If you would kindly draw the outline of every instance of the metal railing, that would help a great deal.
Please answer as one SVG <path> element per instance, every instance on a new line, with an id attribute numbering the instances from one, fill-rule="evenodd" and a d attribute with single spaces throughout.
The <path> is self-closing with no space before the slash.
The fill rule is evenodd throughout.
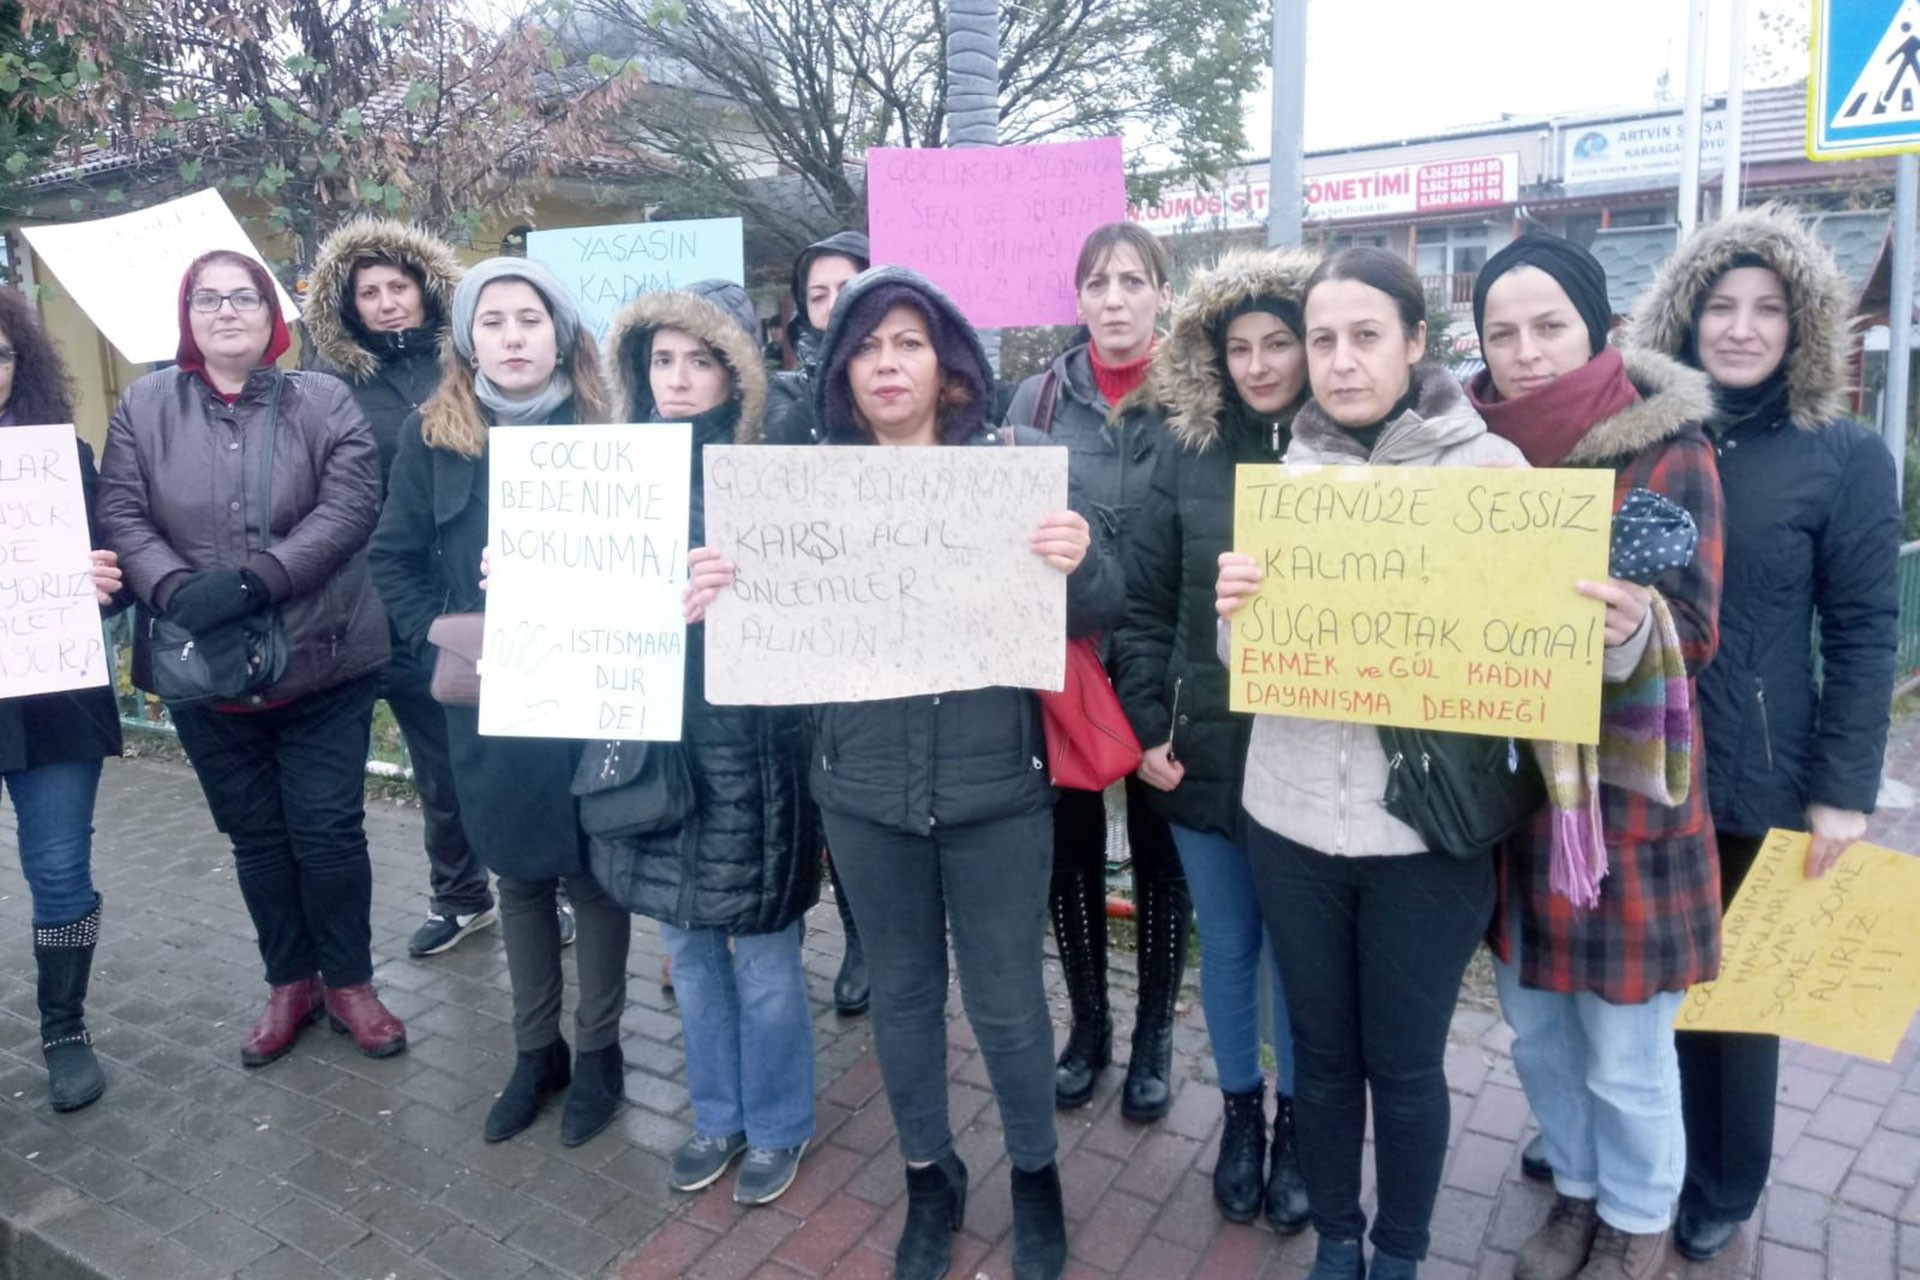
<path id="1" fill-rule="evenodd" d="M 1898 563 L 1899 629 L 1894 696 L 1898 698 L 1920 687 L 1920 540 L 1901 546 Z M 122 724 L 143 731 L 174 734 L 165 706 L 156 697 L 133 688 L 128 678 L 134 610 L 128 610 L 107 624 L 114 657 L 114 677 Z M 392 726 L 382 703 L 376 710 L 375 731 L 370 738 L 367 768 L 369 775 L 388 778 L 412 778 L 404 740 Z M 1816 627 L 1814 653 L 1816 680 L 1819 673 L 1819 647 Z"/>

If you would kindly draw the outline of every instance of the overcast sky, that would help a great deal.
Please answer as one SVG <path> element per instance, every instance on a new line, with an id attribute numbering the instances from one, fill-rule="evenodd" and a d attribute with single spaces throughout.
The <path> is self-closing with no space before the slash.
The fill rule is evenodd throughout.
<path id="1" fill-rule="evenodd" d="M 1676 106 L 1685 88 L 1688 0 L 1309 0 L 1305 146 L 1312 150 L 1383 141 L 1499 119 L 1503 112 L 1525 115 L 1655 103 L 1661 72 L 1668 71 Z M 1728 82 L 1729 0 L 1711 0 L 1707 92 L 1723 91 Z M 1246 100 L 1249 155 L 1265 156 L 1270 148 L 1270 82 Z M 1764 58 L 1763 11 L 1806 13 L 1806 0 L 1749 0 L 1746 47 L 1755 61 Z M 1801 77 L 1803 69 L 1783 77 L 1777 42 L 1770 66 L 1756 66 L 1747 87 Z"/>

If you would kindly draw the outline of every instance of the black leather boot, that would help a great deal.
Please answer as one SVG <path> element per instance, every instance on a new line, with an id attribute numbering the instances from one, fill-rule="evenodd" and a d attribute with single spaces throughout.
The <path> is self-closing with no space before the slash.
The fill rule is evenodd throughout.
<path id="1" fill-rule="evenodd" d="M 829 853 L 827 861 L 837 909 L 843 928 L 844 945 L 842 962 L 834 983 L 833 993 L 836 1012 L 843 1016 L 857 1016 L 868 1012 L 871 992 L 868 970 L 856 925 L 848 899 Z"/>
<path id="2" fill-rule="evenodd" d="M 1310 1219 L 1310 1206 L 1299 1161 L 1295 1135 L 1292 1098 L 1275 1092 L 1276 1108 L 1272 1126 L 1269 1170 L 1265 1192 L 1265 1211 L 1269 1223 L 1279 1235 L 1292 1235 L 1304 1230 Z"/>
<path id="3" fill-rule="evenodd" d="M 1122 1111 L 1125 1119 L 1145 1123 L 1163 1119 L 1171 1105 L 1170 1073 L 1174 1019 L 1185 966 L 1191 906 L 1184 878 L 1157 882 L 1136 875 L 1138 938 L 1139 996 L 1129 1065 L 1122 1093 Z"/>
<path id="4" fill-rule="evenodd" d="M 68 1112 L 87 1107 L 104 1093 L 105 1080 L 83 1017 L 100 917 L 100 901 L 97 894 L 93 908 L 78 920 L 34 929 L 34 952 L 38 969 L 38 1002 L 43 1052 L 49 1075 L 49 1099 L 55 1112 Z"/>
<path id="5" fill-rule="evenodd" d="M 1320 1236 L 1317 1242 L 1315 1261 L 1307 1280 L 1365 1280 L 1368 1272 L 1360 1242 L 1356 1240 L 1335 1240 Z"/>
<path id="6" fill-rule="evenodd" d="M 1246 1093 L 1223 1092 L 1225 1119 L 1213 1176 L 1213 1194 L 1223 1216 L 1235 1223 L 1250 1222 L 1261 1210 L 1265 1196 L 1267 1132 L 1264 1111 L 1264 1081 Z"/>
<path id="7" fill-rule="evenodd" d="M 1067 1245 L 1062 1193 L 1057 1164 L 1050 1163 L 1042 1169 L 1030 1172 L 1014 1168 L 1011 1172 L 1011 1183 L 1014 1237 L 1012 1251 L 1012 1280 L 1057 1280 L 1064 1272 L 1067 1260 Z"/>
<path id="8" fill-rule="evenodd" d="M 517 1053 L 513 1074 L 488 1113 L 483 1133 L 486 1142 L 498 1142 L 517 1135 L 532 1124 L 545 1100 L 568 1086 L 571 1076 L 569 1048 L 563 1037 L 540 1049 Z"/>
<path id="9" fill-rule="evenodd" d="M 1073 1020 L 1068 1041 L 1058 1060 L 1055 1079 L 1057 1108 L 1068 1110 L 1084 1106 L 1091 1100 L 1099 1072 L 1111 1063 L 1112 1026 L 1106 986 L 1107 972 L 1106 892 L 1103 866 L 1080 870 L 1057 870 L 1051 878 L 1049 900 L 1056 942 L 1066 980 Z"/>
<path id="10" fill-rule="evenodd" d="M 967 1188 L 967 1169 L 957 1156 L 951 1153 L 927 1167 L 907 1167 L 908 1209 L 903 1231 L 896 1249 L 894 1271 L 895 1280 L 937 1280 L 946 1274 L 951 1262 L 953 1237 L 963 1226 Z"/>
<path id="11" fill-rule="evenodd" d="M 604 1049 L 578 1053 L 573 1068 L 571 1085 L 562 1117 L 561 1143 L 569 1147 L 581 1145 L 604 1129 L 614 1118 L 624 1097 L 624 1055 L 617 1041 Z"/>

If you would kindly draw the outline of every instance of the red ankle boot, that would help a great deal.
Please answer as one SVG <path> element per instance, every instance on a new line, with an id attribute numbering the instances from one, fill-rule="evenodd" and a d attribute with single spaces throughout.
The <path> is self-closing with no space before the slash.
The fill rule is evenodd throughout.
<path id="1" fill-rule="evenodd" d="M 322 986 L 318 976 L 310 976 L 290 983 L 271 986 L 267 1005 L 243 1041 L 241 1056 L 243 1065 L 252 1068 L 264 1066 L 284 1056 L 293 1046 L 301 1030 L 316 1019 L 322 1008 Z"/>
<path id="2" fill-rule="evenodd" d="M 325 1005 L 332 1028 L 337 1032 L 350 1032 L 357 1046 L 369 1057 L 384 1058 L 400 1053 L 406 1049 L 405 1025 L 382 1004 L 370 983 L 350 987 L 326 988 L 324 995 Z"/>

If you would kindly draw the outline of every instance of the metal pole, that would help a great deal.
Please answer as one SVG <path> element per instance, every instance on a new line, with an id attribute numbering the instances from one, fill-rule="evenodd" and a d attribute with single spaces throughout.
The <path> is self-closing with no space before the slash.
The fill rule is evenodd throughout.
<path id="1" fill-rule="evenodd" d="M 1707 24 L 1709 0 L 1691 0 L 1688 33 L 1686 82 L 1681 137 L 1681 172 L 1678 199 L 1679 238 L 1684 241 L 1697 226 L 1700 201 L 1700 147 L 1706 61 Z"/>
<path id="2" fill-rule="evenodd" d="M 1882 425 L 1883 438 L 1894 460 L 1897 487 L 1904 484 L 1904 461 L 1908 428 L 1909 376 L 1911 364 L 1914 297 L 1914 267 L 1916 219 L 1920 217 L 1920 155 L 1909 153 L 1898 156 L 1896 167 L 1894 228 L 1889 297 L 1889 334 L 1888 367 Z M 1904 494 L 1902 486 L 1895 491 Z"/>
<path id="3" fill-rule="evenodd" d="M 1725 217 L 1740 210 L 1742 200 L 1742 161 L 1744 114 L 1745 35 L 1747 0 L 1731 0 L 1729 85 L 1727 99 L 1726 141 L 1723 177 L 1721 217 Z"/>
<path id="4" fill-rule="evenodd" d="M 1268 246 L 1296 246 L 1301 243 L 1304 189 L 1304 149 L 1305 53 L 1308 0 L 1273 0 L 1272 37 L 1272 72 L 1273 94 L 1269 173 Z"/>

